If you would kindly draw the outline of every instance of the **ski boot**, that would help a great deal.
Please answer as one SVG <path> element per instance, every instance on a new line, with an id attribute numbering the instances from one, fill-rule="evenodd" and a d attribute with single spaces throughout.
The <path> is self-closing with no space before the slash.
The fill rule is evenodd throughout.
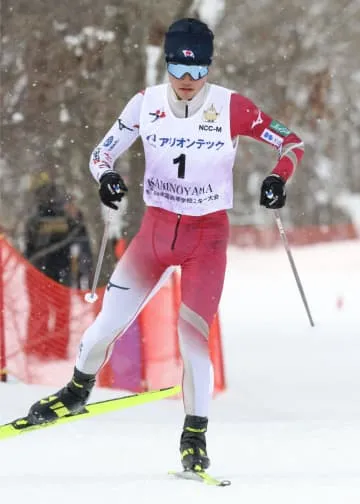
<path id="1" fill-rule="evenodd" d="M 186 415 L 183 430 L 181 437 L 180 444 L 181 461 L 185 471 L 203 471 L 209 467 L 210 463 L 206 450 L 206 441 L 205 434 L 207 430 L 208 419 L 205 417 Z"/>
<path id="2" fill-rule="evenodd" d="M 91 391 L 95 383 L 95 375 L 84 374 L 75 368 L 72 380 L 63 388 L 54 394 L 42 399 L 31 406 L 27 418 L 30 424 L 36 424 L 52 422 L 62 417 L 78 413 L 83 409 L 89 397 Z"/>

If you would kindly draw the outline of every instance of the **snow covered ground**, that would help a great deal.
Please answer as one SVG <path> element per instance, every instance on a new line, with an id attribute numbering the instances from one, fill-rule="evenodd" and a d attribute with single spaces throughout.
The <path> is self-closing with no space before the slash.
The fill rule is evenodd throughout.
<path id="1" fill-rule="evenodd" d="M 104 502 L 199 503 L 219 502 L 249 504 L 358 504 L 360 500 L 360 313 L 360 242 L 349 242 L 342 244 L 324 245 L 292 250 L 316 324 L 314 328 L 310 327 L 283 248 L 269 252 L 229 249 L 229 265 L 221 307 L 221 316 L 228 390 L 213 401 L 208 437 L 209 454 L 212 460 L 211 474 L 232 479 L 232 487 L 215 488 L 192 482 L 175 480 L 166 474 L 168 470 L 179 468 L 178 443 L 183 415 L 180 401 L 170 400 L 39 432 L 0 442 L 0 503 L 50 504 L 85 502 L 89 504 Z M 32 402 L 53 389 L 11 383 L 0 385 L 0 421 L 5 422 L 23 414 Z M 110 397 L 115 393 L 107 390 L 96 390 L 92 398 Z"/>

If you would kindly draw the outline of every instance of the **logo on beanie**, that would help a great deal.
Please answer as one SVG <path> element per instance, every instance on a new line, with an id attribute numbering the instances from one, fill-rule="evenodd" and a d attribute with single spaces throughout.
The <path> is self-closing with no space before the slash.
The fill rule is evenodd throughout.
<path id="1" fill-rule="evenodd" d="M 184 56 L 185 57 L 189 57 L 193 59 L 195 59 L 195 56 L 192 50 L 188 49 L 184 49 L 183 51 L 182 49 L 182 52 Z"/>

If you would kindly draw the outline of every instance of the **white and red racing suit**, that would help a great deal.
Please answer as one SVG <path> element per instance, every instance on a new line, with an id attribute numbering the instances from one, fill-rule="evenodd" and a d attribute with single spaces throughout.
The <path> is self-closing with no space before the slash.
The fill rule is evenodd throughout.
<path id="1" fill-rule="evenodd" d="M 239 137 L 246 136 L 269 144 L 278 150 L 278 162 L 272 171 L 286 180 L 292 175 L 303 154 L 303 144 L 300 138 L 286 127 L 263 112 L 248 99 L 226 88 L 208 84 L 189 102 L 178 100 L 168 83 L 148 88 L 131 99 L 121 114 L 91 155 L 90 169 L 97 182 L 105 172 L 113 170 L 114 162 L 141 135 L 145 153 L 144 196 L 146 208 L 141 227 L 117 265 L 106 288 L 101 311 L 94 322 L 84 333 L 76 364 L 80 371 L 90 374 L 97 373 L 109 356 L 114 343 L 127 329 L 152 294 L 164 272 L 173 265 L 181 267 L 181 303 L 178 322 L 180 345 L 184 365 L 183 390 L 185 413 L 191 415 L 208 416 L 209 401 L 211 394 L 211 365 L 207 343 L 210 325 L 218 308 L 224 281 L 229 225 L 226 210 L 233 206 L 233 169 Z"/>

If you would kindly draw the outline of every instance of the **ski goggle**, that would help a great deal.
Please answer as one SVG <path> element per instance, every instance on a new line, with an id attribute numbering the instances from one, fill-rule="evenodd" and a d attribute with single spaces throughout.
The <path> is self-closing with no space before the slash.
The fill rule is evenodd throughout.
<path id="1" fill-rule="evenodd" d="M 198 80 L 206 76 L 209 70 L 207 66 L 197 65 L 189 65 L 173 63 L 168 63 L 167 68 L 168 72 L 174 77 L 178 79 L 183 78 L 185 74 L 189 74 L 193 80 Z"/>

